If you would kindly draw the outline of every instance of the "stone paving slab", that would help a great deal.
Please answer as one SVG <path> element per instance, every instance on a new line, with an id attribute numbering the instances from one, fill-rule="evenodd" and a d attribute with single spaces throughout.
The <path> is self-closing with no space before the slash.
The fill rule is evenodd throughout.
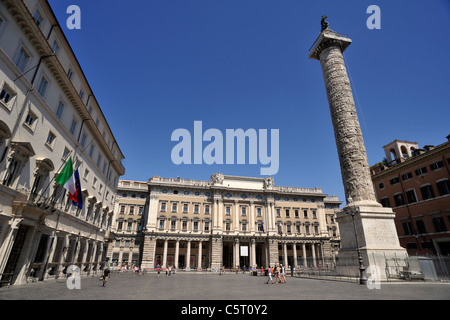
<path id="1" fill-rule="evenodd" d="M 0 300 L 180 300 L 184 301 L 233 300 L 450 300 L 450 283 L 423 282 L 381 283 L 379 289 L 369 289 L 365 286 L 354 282 L 315 279 L 305 278 L 287 277 L 287 283 L 279 284 L 266 284 L 267 277 L 244 274 L 208 275 L 192 273 L 179 273 L 169 276 L 152 274 L 138 275 L 113 273 L 105 288 L 98 277 L 81 278 L 81 289 L 68 290 L 65 279 L 53 280 L 0 289 Z"/>

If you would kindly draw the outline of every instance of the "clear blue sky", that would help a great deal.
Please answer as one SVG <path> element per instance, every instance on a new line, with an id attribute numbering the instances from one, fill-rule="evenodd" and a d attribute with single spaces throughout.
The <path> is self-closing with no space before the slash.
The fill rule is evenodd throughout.
<path id="1" fill-rule="evenodd" d="M 353 42 L 345 53 L 370 166 L 384 158 L 382 146 L 396 139 L 415 141 L 421 146 L 442 144 L 450 132 L 450 38 L 448 34 L 450 18 L 450 3 L 446 0 L 424 1 L 372 1 L 224 0 L 220 1 L 202 0 L 93 1 L 81 0 L 49 0 L 62 26 L 66 25 L 68 5 L 76 4 L 81 8 L 81 30 L 64 30 L 125 156 L 126 179 L 145 181 L 154 175 L 206 180 L 216 171 L 231 175 L 259 176 L 261 165 L 174 165 L 171 160 L 171 151 L 176 143 L 170 140 L 174 129 L 187 128 L 192 134 L 194 120 L 202 120 L 204 129 L 217 128 L 225 134 L 225 129 L 280 129 L 280 169 L 274 177 L 276 186 L 321 187 L 325 193 L 338 195 L 344 201 L 344 193 L 334 136 L 320 63 L 307 57 L 309 48 L 319 34 L 321 14 L 326 14 L 332 30 L 349 35 Z M 374 4 L 381 8 L 381 30 L 370 30 L 366 27 L 367 7 Z"/>

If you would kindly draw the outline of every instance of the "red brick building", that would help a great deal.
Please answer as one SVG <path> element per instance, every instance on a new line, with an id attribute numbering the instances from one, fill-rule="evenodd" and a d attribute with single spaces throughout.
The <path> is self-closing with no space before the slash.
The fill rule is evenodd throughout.
<path id="1" fill-rule="evenodd" d="M 375 164 L 371 167 L 372 179 L 378 200 L 384 207 L 392 207 L 396 214 L 395 222 L 401 246 L 407 249 L 409 254 L 435 254 L 450 255 L 450 136 L 446 142 L 437 146 L 428 145 L 419 150 L 417 143 L 396 140 L 385 146 L 386 158 L 382 163 Z"/>

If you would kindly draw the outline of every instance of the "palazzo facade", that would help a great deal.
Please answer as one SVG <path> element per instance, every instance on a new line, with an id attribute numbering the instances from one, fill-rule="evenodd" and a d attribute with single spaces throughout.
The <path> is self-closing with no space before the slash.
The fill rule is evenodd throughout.
<path id="1" fill-rule="evenodd" d="M 6 0 L 0 2 L 0 286 L 64 277 L 69 273 L 79 271 L 82 276 L 90 275 L 102 269 L 109 243 L 113 238 L 111 230 L 117 183 L 125 171 L 122 161 L 124 157 L 77 59 L 63 32 L 65 28 L 60 26 L 48 2 L 44 0 Z M 79 172 L 83 203 L 82 209 L 74 206 L 66 190 L 54 180 L 70 158 Z"/>
<path id="2" fill-rule="evenodd" d="M 143 240 L 141 263 L 142 268 L 150 268 L 171 266 L 178 269 L 233 268 L 266 267 L 281 263 L 286 266 L 305 267 L 314 267 L 333 264 L 335 255 L 340 245 L 338 226 L 335 220 L 335 215 L 341 203 L 336 196 L 329 197 L 319 188 L 275 187 L 273 178 L 260 178 L 231 176 L 215 173 L 209 181 L 205 181 L 165 178 L 155 176 L 148 181 L 148 211 L 144 217 Z"/>

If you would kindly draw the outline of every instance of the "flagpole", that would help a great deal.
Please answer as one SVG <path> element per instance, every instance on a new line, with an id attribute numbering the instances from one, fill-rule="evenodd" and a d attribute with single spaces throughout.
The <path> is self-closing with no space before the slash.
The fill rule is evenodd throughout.
<path id="1" fill-rule="evenodd" d="M 45 189 L 41 193 L 38 200 L 37 199 L 36 203 L 39 203 L 40 200 L 52 183 L 59 174 L 62 168 L 66 165 L 67 161 L 69 158 L 72 151 L 70 151 L 65 160 L 62 164 L 58 170 L 58 171 L 53 177 Z M 44 206 L 47 203 L 48 199 L 47 198 L 43 204 Z"/>

